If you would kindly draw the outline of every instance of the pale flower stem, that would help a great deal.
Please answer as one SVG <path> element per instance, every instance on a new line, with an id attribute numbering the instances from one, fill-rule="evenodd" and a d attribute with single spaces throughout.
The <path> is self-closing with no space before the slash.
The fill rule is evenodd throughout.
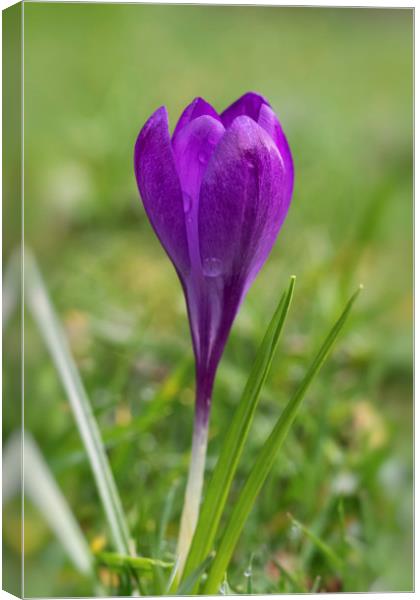
<path id="1" fill-rule="evenodd" d="M 190 465 L 181 520 L 177 551 L 177 571 L 176 576 L 179 581 L 188 555 L 198 518 L 202 492 L 206 456 L 208 432 L 208 424 L 196 423 L 196 425 L 193 436 Z"/>

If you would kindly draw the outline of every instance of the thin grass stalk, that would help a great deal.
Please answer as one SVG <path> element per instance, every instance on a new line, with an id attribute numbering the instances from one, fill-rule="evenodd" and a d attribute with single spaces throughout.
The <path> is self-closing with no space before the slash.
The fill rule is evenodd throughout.
<path id="1" fill-rule="evenodd" d="M 121 502 L 97 424 L 92 409 L 77 368 L 72 357 L 65 334 L 52 306 L 43 280 L 35 259 L 31 252 L 25 249 L 24 275 L 25 285 L 25 300 L 46 344 L 64 387 L 76 421 L 77 426 L 89 459 L 98 491 L 108 523 L 115 548 L 120 554 L 131 554 L 131 547 L 128 528 L 123 511 Z"/>

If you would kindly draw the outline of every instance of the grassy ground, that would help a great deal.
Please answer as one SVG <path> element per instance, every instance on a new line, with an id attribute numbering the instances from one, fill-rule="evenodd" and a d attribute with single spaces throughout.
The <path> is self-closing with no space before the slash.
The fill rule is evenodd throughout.
<path id="1" fill-rule="evenodd" d="M 298 275 L 295 299 L 281 347 L 274 362 L 241 467 L 243 475 L 302 374 L 314 350 L 350 292 L 362 281 L 366 289 L 343 339 L 317 381 L 248 522 L 229 573 L 229 585 L 238 592 L 249 589 L 248 567 L 252 556 L 252 589 L 255 593 L 318 589 L 331 591 L 408 590 L 412 588 L 412 15 L 408 10 L 298 9 L 236 7 L 46 4 L 25 4 L 25 200 L 26 242 L 34 247 L 108 445 L 110 460 L 139 553 L 154 557 L 158 551 L 160 525 L 168 492 L 176 485 L 172 512 L 159 554 L 169 559 L 174 551 L 188 461 L 193 409 L 193 383 L 191 348 L 183 299 L 175 274 L 151 231 L 137 195 L 132 168 L 132 147 L 140 126 L 156 107 L 166 103 L 173 124 L 184 105 L 200 94 L 220 109 L 251 88 L 269 97 L 287 132 L 295 159 L 296 185 L 292 208 L 275 249 L 243 304 L 219 370 L 214 396 L 208 466 L 212 465 L 272 311 L 291 273 Z M 93 548 L 110 548 L 107 529 L 90 472 L 65 396 L 30 317 L 26 318 L 26 426 L 31 429 Z M 28 503 L 26 512 L 25 561 L 26 596 L 91 594 L 91 587 L 73 569 L 36 510 Z M 17 566 L 16 523 L 5 520 L 5 548 Z M 345 560 L 340 568 L 314 539 L 289 519 L 288 512 Z M 101 569 L 102 581 L 111 591 L 121 583 L 116 575 Z M 5 437 L 16 423 L 6 414 Z"/>

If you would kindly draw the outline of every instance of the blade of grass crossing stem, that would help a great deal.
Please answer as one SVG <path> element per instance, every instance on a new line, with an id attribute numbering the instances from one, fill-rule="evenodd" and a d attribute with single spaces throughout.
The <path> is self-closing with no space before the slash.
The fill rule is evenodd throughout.
<path id="1" fill-rule="evenodd" d="M 222 513 L 225 506 L 230 487 L 244 446 L 258 402 L 261 390 L 266 379 L 288 312 L 292 299 L 295 282 L 295 277 L 292 275 L 288 290 L 283 294 L 261 344 L 241 399 L 225 438 L 219 458 L 208 487 L 201 510 L 198 523 L 184 571 L 184 579 L 200 564 L 211 551 Z"/>
<path id="2" fill-rule="evenodd" d="M 252 508 L 256 498 L 265 480 L 271 469 L 278 451 L 282 444 L 295 418 L 306 391 L 326 359 L 338 335 L 346 322 L 352 307 L 361 289 L 360 287 L 348 302 L 343 312 L 329 333 L 296 392 L 283 411 L 272 432 L 260 451 L 256 460 L 237 500 L 227 523 L 224 527 L 222 537 L 204 587 L 203 593 L 208 595 L 217 593 L 234 550 L 246 520 Z"/>
<path id="3" fill-rule="evenodd" d="M 122 506 L 97 424 L 91 406 L 69 348 L 65 334 L 51 304 L 46 288 L 33 255 L 25 248 L 25 299 L 44 339 L 67 394 L 79 431 L 87 453 L 112 536 L 115 547 L 120 554 L 130 554 L 129 532 L 123 512 Z"/>

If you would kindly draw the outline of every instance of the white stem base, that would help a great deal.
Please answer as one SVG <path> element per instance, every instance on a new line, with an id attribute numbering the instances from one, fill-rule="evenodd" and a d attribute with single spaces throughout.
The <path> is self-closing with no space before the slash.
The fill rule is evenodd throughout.
<path id="1" fill-rule="evenodd" d="M 207 445 L 208 429 L 205 425 L 194 430 L 191 454 L 191 459 L 180 527 L 177 551 L 177 578 L 181 576 L 190 547 L 198 519 L 203 483 L 205 464 Z"/>

